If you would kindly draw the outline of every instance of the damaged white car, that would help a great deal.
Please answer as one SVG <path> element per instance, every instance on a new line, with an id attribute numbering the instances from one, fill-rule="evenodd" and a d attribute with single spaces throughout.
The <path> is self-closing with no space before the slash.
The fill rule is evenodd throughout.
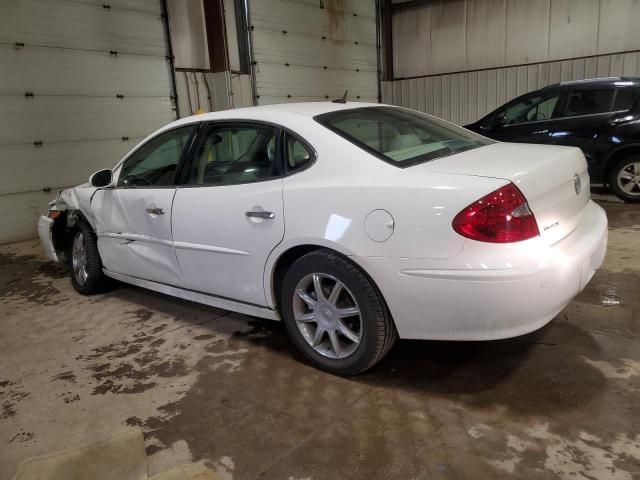
<path id="1" fill-rule="evenodd" d="M 39 221 L 39 233 L 48 256 L 71 265 L 73 286 L 83 295 L 100 291 L 107 277 L 193 301 L 264 318 L 284 321 L 294 343 L 314 365 L 336 373 L 353 374 L 369 369 L 389 351 L 396 339 L 487 340 L 521 335 L 544 326 L 583 289 L 603 260 L 607 241 L 607 220 L 603 210 L 590 199 L 587 165 L 580 149 L 495 142 L 430 116 L 397 107 L 351 103 L 310 103 L 247 108 L 181 119 L 151 134 L 112 169 L 97 171 L 87 184 L 63 192 Z"/>

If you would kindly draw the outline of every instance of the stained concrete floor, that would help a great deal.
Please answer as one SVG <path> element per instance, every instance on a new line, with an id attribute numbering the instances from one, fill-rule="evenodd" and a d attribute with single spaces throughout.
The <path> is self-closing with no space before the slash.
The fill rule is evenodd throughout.
<path id="1" fill-rule="evenodd" d="M 281 325 L 196 305 L 125 285 L 90 299 L 73 292 L 66 270 L 45 260 L 36 241 L 0 246 L 0 479 L 10 479 L 19 461 L 25 457 L 84 444 L 105 437 L 127 425 L 140 425 L 144 431 L 151 474 L 191 461 L 211 467 L 221 479 L 477 479 L 481 478 L 572 479 L 640 479 L 640 206 L 603 202 L 610 218 L 610 244 L 605 264 L 584 292 L 546 327 L 531 335 L 505 341 L 474 343 L 402 341 L 378 367 L 356 378 L 337 378 L 307 366 L 292 348 Z"/>

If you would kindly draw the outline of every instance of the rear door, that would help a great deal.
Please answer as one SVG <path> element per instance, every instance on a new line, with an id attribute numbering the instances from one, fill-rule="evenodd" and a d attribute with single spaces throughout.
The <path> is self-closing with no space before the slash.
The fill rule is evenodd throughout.
<path id="1" fill-rule="evenodd" d="M 633 92 L 628 88 L 616 88 L 612 85 L 593 88 L 582 87 L 574 89 L 568 93 L 568 98 L 565 109 L 555 121 L 554 143 L 558 145 L 579 147 L 584 153 L 591 170 L 591 166 L 598 161 L 608 148 L 606 136 L 602 136 L 608 128 L 608 124 L 630 108 L 633 103 Z"/>
<path id="2" fill-rule="evenodd" d="M 263 277 L 266 260 L 269 254 L 282 239 L 284 234 L 283 189 L 280 130 L 274 126 L 245 122 L 215 122 L 206 126 L 196 144 L 191 164 L 175 196 L 172 215 L 174 245 L 178 261 L 187 288 L 256 305 L 266 305 Z"/>
<path id="3" fill-rule="evenodd" d="M 181 286 L 182 280 L 172 245 L 171 218 L 171 208 L 176 189 L 175 180 L 179 166 L 185 156 L 197 126 L 189 125 L 165 132 L 151 139 L 128 157 L 116 173 L 117 179 L 115 188 L 97 190 L 92 198 L 91 205 L 95 216 L 99 250 L 104 267 L 113 272 L 172 285 Z"/>

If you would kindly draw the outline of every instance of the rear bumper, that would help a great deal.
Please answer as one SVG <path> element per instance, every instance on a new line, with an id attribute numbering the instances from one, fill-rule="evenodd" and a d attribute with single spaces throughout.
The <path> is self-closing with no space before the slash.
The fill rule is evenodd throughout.
<path id="1" fill-rule="evenodd" d="M 44 250 L 48 258 L 58 263 L 59 259 L 55 249 L 53 242 L 52 234 L 53 220 L 43 215 L 41 215 L 38 222 L 38 232 L 41 243 Z"/>
<path id="2" fill-rule="evenodd" d="M 375 258 L 355 258 L 375 280 L 386 300 L 401 338 L 453 340 L 487 340 L 514 337 L 536 330 L 550 321 L 583 289 L 603 262 L 608 238 L 606 213 L 592 201 L 588 205 L 582 220 L 572 233 L 554 245 L 548 245 L 540 237 L 520 243 L 496 245 L 467 240 L 460 254 L 453 258 L 444 260 Z"/>

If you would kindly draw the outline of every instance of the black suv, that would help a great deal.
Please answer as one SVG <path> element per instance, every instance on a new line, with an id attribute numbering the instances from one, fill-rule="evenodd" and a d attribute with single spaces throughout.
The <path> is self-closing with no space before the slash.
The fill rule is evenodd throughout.
<path id="1" fill-rule="evenodd" d="M 504 105 L 466 128 L 499 141 L 549 144 L 580 147 L 587 160 L 592 184 L 607 184 L 616 195 L 626 201 L 640 201 L 640 78 L 616 77 L 563 82 L 521 96 Z"/>

